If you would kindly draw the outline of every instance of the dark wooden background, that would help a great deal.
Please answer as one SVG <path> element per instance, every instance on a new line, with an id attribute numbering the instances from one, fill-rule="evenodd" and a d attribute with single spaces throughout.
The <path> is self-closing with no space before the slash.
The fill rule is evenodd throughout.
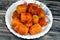
<path id="1" fill-rule="evenodd" d="M 47 34 L 40 38 L 34 39 L 29 39 L 32 40 L 60 40 L 60 1 L 59 3 L 60 0 L 37 0 L 43 2 L 45 4 L 49 7 L 52 12 L 54 22 L 53 20 L 53 23 L 52 28 L 50 30 Z M 6 11 L 11 4 L 17 1 L 18 0 L 0 0 L 0 40 L 26 40 L 28 39 L 17 38 L 16 36 L 11 33 L 10 32 L 7 28 L 5 22 L 5 15 Z"/>

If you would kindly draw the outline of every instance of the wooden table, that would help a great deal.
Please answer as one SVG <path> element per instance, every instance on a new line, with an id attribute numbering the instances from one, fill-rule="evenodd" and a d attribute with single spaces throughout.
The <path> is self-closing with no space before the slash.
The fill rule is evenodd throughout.
<path id="1" fill-rule="evenodd" d="M 29 39 L 32 40 L 60 40 L 60 2 L 56 1 L 48 1 L 44 0 L 46 1 L 40 1 L 42 2 L 48 6 L 52 12 L 54 22 L 53 20 L 53 23 L 52 28 L 50 30 L 47 34 L 40 38 L 34 39 Z M 6 26 L 5 21 L 5 14 L 7 9 L 10 5 L 16 1 L 18 0 L 0 0 L 0 40 L 25 40 L 27 39 L 18 38 L 9 31 Z"/>

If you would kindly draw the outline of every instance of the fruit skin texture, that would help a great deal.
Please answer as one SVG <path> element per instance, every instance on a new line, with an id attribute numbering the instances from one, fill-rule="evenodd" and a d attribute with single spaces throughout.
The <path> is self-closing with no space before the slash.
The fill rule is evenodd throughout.
<path id="1" fill-rule="evenodd" d="M 41 28 L 40 24 L 35 24 L 30 28 L 29 32 L 31 35 L 36 34 L 42 31 L 42 26 Z"/>
<path id="2" fill-rule="evenodd" d="M 26 14 L 27 13 L 21 13 L 21 22 L 25 22 L 24 23 L 27 21 Z"/>
<path id="3" fill-rule="evenodd" d="M 30 23 L 32 20 L 32 15 L 29 13 L 27 13 L 26 15 L 27 19 L 26 17 L 27 21 L 27 23 Z"/>
<path id="4" fill-rule="evenodd" d="M 29 30 L 25 25 L 21 24 L 17 25 L 14 29 L 17 33 L 24 35 L 27 35 L 28 34 L 28 30 Z"/>
<path id="5" fill-rule="evenodd" d="M 16 8 L 16 10 L 18 13 L 19 14 L 23 13 L 21 12 L 26 12 L 27 8 L 27 4 L 21 4 L 23 5 L 18 5 Z"/>
<path id="6" fill-rule="evenodd" d="M 14 11 L 12 16 L 13 20 L 14 18 L 18 18 L 19 17 L 17 12 L 15 11 Z"/>
<path id="7" fill-rule="evenodd" d="M 29 8 L 28 12 L 30 12 L 32 14 L 38 14 L 38 7 L 40 7 L 36 4 L 31 3 L 27 5 L 30 7 Z"/>
<path id="8" fill-rule="evenodd" d="M 32 22 L 28 23 L 24 24 L 29 28 L 32 26 Z"/>
<path id="9" fill-rule="evenodd" d="M 39 20 L 39 16 L 35 15 L 33 15 L 33 23 L 38 23 Z"/>
<path id="10" fill-rule="evenodd" d="M 19 24 L 20 24 L 20 22 L 18 18 L 14 18 L 13 20 L 12 18 L 11 25 L 14 27 Z"/>
<path id="11" fill-rule="evenodd" d="M 21 21 L 25 23 L 28 22 L 26 23 L 30 23 L 32 20 L 32 15 L 29 13 L 21 13 Z"/>
<path id="12" fill-rule="evenodd" d="M 41 8 L 39 8 L 38 12 L 39 10 L 39 15 L 38 13 L 39 17 L 40 18 L 46 18 L 46 14 L 44 10 Z"/>
<path id="13" fill-rule="evenodd" d="M 45 19 L 46 18 L 43 18 L 39 20 L 39 23 L 42 27 L 47 25 L 47 23 Z"/>

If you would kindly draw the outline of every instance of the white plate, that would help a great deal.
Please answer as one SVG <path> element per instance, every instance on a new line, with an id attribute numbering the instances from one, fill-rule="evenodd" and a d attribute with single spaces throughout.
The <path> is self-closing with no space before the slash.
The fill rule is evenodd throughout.
<path id="1" fill-rule="evenodd" d="M 26 39 L 31 39 L 38 38 L 45 35 L 49 30 L 52 26 L 53 19 L 52 14 L 48 7 L 42 3 L 38 1 L 35 1 L 27 0 L 28 1 L 24 0 L 28 3 L 35 3 L 41 6 L 41 9 L 42 7 L 45 12 L 46 12 L 48 23 L 46 26 L 46 27 L 43 28 L 42 32 L 34 35 L 28 35 L 30 34 L 26 35 L 21 35 L 17 33 L 13 30 L 11 25 L 10 24 L 12 20 L 12 13 L 16 10 L 16 6 L 24 3 L 25 2 L 21 0 L 19 1 L 18 1 L 12 4 L 8 9 L 6 13 L 5 18 L 6 24 L 8 28 L 10 31 L 11 32 L 18 37 L 20 37 Z"/>

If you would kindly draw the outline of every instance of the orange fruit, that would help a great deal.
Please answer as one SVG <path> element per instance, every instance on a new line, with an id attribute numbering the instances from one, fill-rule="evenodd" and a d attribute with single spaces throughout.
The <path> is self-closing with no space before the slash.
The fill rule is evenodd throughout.
<path id="1" fill-rule="evenodd" d="M 39 24 L 42 26 L 46 26 L 47 24 L 46 20 L 44 19 L 46 18 L 43 18 L 39 20 Z"/>
<path id="2" fill-rule="evenodd" d="M 40 24 L 35 24 L 33 25 L 32 25 L 29 31 L 29 32 L 31 35 L 36 34 L 40 32 L 42 32 L 42 26 L 41 28 Z"/>
<path id="3" fill-rule="evenodd" d="M 27 13 L 21 13 L 21 22 L 25 22 L 24 23 L 27 21 L 26 14 Z"/>
<path id="4" fill-rule="evenodd" d="M 39 16 L 35 15 L 33 15 L 33 23 L 38 23 L 39 20 Z"/>
<path id="5" fill-rule="evenodd" d="M 11 21 L 11 25 L 14 27 L 19 24 L 20 24 L 20 23 L 19 19 L 15 18 Z"/>
<path id="6" fill-rule="evenodd" d="M 30 23 L 32 20 L 32 15 L 29 13 L 27 13 L 26 17 L 28 18 L 26 18 L 28 23 Z"/>
<path id="7" fill-rule="evenodd" d="M 28 23 L 26 23 L 26 25 L 29 29 L 32 25 L 32 22 Z"/>
<path id="8" fill-rule="evenodd" d="M 21 12 L 26 12 L 27 8 L 27 4 L 21 4 L 23 5 L 18 5 L 16 8 L 16 10 L 18 13 L 19 14 L 23 13 Z"/>
<path id="9" fill-rule="evenodd" d="M 23 35 L 27 35 L 28 33 L 28 29 L 25 25 L 21 24 L 19 25 L 18 25 L 13 29 L 18 33 Z"/>

